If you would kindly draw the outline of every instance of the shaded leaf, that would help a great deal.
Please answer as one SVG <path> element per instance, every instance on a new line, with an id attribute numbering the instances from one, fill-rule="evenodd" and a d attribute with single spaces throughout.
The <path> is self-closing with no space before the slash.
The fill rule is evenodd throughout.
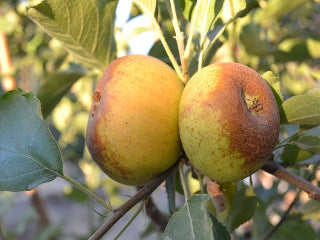
<path id="1" fill-rule="evenodd" d="M 159 40 L 155 42 L 150 51 L 148 55 L 155 57 L 166 63 L 171 66 L 172 66 L 171 62 L 160 40 Z M 180 61 L 179 55 L 176 39 L 172 38 L 173 37 L 169 37 L 165 39 L 167 40 L 166 41 L 175 58 L 179 63 Z"/>
<path id="2" fill-rule="evenodd" d="M 288 221 L 284 224 L 282 224 L 272 236 L 272 240 L 294 239 L 300 239 L 317 240 L 319 239 L 317 235 L 312 227 L 308 222 L 298 221 Z"/>
<path id="3" fill-rule="evenodd" d="M 319 222 L 320 218 L 320 202 L 317 200 L 310 199 L 310 200 L 301 206 L 297 212 L 301 214 L 302 214 L 302 218 L 303 220 L 312 219 L 316 222 Z"/>
<path id="4" fill-rule="evenodd" d="M 313 156 L 313 155 L 314 154 L 309 151 L 301 149 L 296 145 L 289 145 L 285 146 L 280 156 L 281 159 L 285 162 L 290 163 L 299 162 L 307 159 Z"/>
<path id="5" fill-rule="evenodd" d="M 244 223 L 250 220 L 254 215 L 259 199 L 254 195 L 253 194 L 252 189 L 241 186 L 241 188 L 237 190 L 234 196 L 229 217 L 226 223 L 226 225 L 229 231 L 231 231 L 235 229 Z"/>
<path id="6" fill-rule="evenodd" d="M 240 39 L 246 50 L 249 54 L 260 55 L 260 56 L 267 55 L 275 51 L 268 42 L 264 40 L 259 37 L 260 28 L 261 27 L 253 23 L 249 23 L 242 28 L 240 35 Z"/>
<path id="7" fill-rule="evenodd" d="M 274 57 L 276 62 L 281 62 L 296 61 L 301 62 L 306 60 L 312 58 L 309 52 L 309 50 L 307 44 L 305 40 L 295 39 L 289 39 L 284 41 L 281 43 L 282 49 L 284 45 L 288 45 L 285 51 L 281 49 L 282 50 L 276 51 L 274 53 Z"/>
<path id="8" fill-rule="evenodd" d="M 166 179 L 165 188 L 166 186 L 166 190 L 168 201 L 168 206 L 170 214 L 172 214 L 174 213 L 176 209 L 175 202 L 175 176 L 174 174 L 170 176 Z"/>
<path id="9" fill-rule="evenodd" d="M 266 191 L 265 189 L 262 191 L 263 193 L 262 197 L 260 194 L 261 199 L 265 199 L 262 202 L 259 198 L 258 205 L 255 211 L 255 215 L 253 216 L 252 227 L 252 239 L 261 239 L 261 235 L 262 236 L 268 231 L 272 228 L 272 226 L 267 217 L 267 211 L 273 200 L 273 196 L 275 196 L 271 193 L 274 190 L 270 190 Z M 274 195 L 278 195 L 278 193 L 276 189 L 274 191 Z M 266 192 L 270 193 L 267 194 L 270 196 L 265 196 Z"/>
<path id="10" fill-rule="evenodd" d="M 276 21 L 281 18 L 295 10 L 298 7 L 303 4 L 305 4 L 305 0 L 284 0 L 280 1 L 276 0 L 270 0 L 264 9 L 261 15 L 261 19 L 265 21 L 272 20 Z"/>
<path id="11" fill-rule="evenodd" d="M 207 206 L 210 199 L 209 195 L 203 194 L 199 195 L 194 195 L 190 198 L 187 201 L 176 213 L 172 215 L 166 228 L 164 232 L 161 236 L 161 240 L 167 240 L 171 239 L 176 240 L 193 240 L 197 239 L 206 240 L 208 239 L 213 240 L 213 236 L 212 223 L 207 210 Z"/>
<path id="12" fill-rule="evenodd" d="M 213 230 L 214 240 L 230 240 L 231 238 L 231 237 L 225 226 L 218 221 L 216 217 L 215 217 L 211 214 L 209 214 L 211 220 L 213 225 Z"/>
<path id="13" fill-rule="evenodd" d="M 292 144 L 294 144 L 298 146 L 299 148 L 310 151 L 315 153 L 320 154 L 320 138 L 316 137 L 317 136 L 305 135 L 300 135 L 298 139 L 297 140 L 292 142 Z"/>
<path id="14" fill-rule="evenodd" d="M 27 93 L 21 90 L 7 92 L 0 97 L 0 130 L 1 134 L 0 141 L 0 190 L 15 191 L 31 190 L 42 183 L 50 181 L 63 174 L 63 167 L 61 155 L 59 148 L 41 115 L 40 108 L 40 101 L 31 93 Z"/>
<path id="15" fill-rule="evenodd" d="M 108 64 L 114 59 L 116 52 L 116 47 L 114 39 L 114 25 L 115 11 L 117 4 L 117 0 L 99 0 L 95 1 L 79 0 L 71 0 L 67 1 L 63 0 L 50 0 L 46 1 L 30 0 L 26 15 L 29 17 L 47 33 L 51 36 L 59 40 L 75 58 L 76 61 L 82 64 L 86 67 L 103 71 Z"/>
<path id="16" fill-rule="evenodd" d="M 41 108 L 44 119 L 45 118 L 49 115 L 54 108 L 60 101 L 62 98 L 76 81 L 83 76 L 83 73 L 77 72 L 66 72 L 62 73 L 58 73 L 51 75 L 50 76 L 46 83 L 40 88 L 37 94 L 37 96 L 41 103 Z"/>
<path id="17" fill-rule="evenodd" d="M 317 88 L 303 95 L 294 96 L 288 99 L 284 102 L 282 106 L 288 123 L 307 125 L 320 125 L 320 88 Z"/>

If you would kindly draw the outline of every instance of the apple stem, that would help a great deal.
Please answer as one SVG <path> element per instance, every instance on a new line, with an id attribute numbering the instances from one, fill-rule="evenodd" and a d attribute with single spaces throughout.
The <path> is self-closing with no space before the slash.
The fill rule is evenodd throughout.
<path id="1" fill-rule="evenodd" d="M 183 190 L 185 198 L 185 200 L 189 199 L 190 196 L 189 191 L 187 184 L 186 178 L 185 176 L 183 167 L 186 161 L 183 157 L 182 159 L 179 163 L 179 167 L 178 168 L 179 172 L 180 180 Z"/>
<path id="2" fill-rule="evenodd" d="M 290 172 L 286 169 L 276 162 L 272 160 L 270 160 L 265 163 L 261 169 L 275 176 L 288 182 L 306 192 L 310 198 L 320 201 L 320 188 L 317 187 L 306 180 Z"/>
<path id="3" fill-rule="evenodd" d="M 65 175 L 60 175 L 56 173 L 57 175 L 70 183 L 76 188 L 80 191 L 86 195 L 90 198 L 94 200 L 102 206 L 109 212 L 113 211 L 112 207 L 107 202 L 100 198 L 92 192 L 89 190 L 84 186 L 71 178 Z"/>
<path id="4" fill-rule="evenodd" d="M 178 161 L 178 162 L 166 171 L 161 174 L 157 177 L 152 180 L 146 185 L 142 188 L 131 198 L 122 205 L 116 210 L 115 210 L 113 215 L 102 225 L 97 230 L 89 239 L 90 240 L 96 240 L 101 239 L 101 238 L 115 223 L 133 207 L 139 202 L 149 197 L 156 188 L 166 179 L 175 172 L 177 171 L 178 167 L 178 165 L 180 161 Z M 181 158 L 178 160 L 182 160 Z"/>
<path id="5" fill-rule="evenodd" d="M 138 208 L 134 214 L 124 226 L 118 233 L 114 238 L 113 240 L 117 240 L 128 227 L 139 214 L 143 209 L 144 205 L 144 203 L 141 203 L 141 204 Z"/>
<path id="6" fill-rule="evenodd" d="M 182 81 L 184 78 L 179 66 L 166 41 L 160 26 L 157 20 L 155 19 L 154 14 L 154 13 L 149 11 L 148 9 L 144 4 L 144 3 L 139 0 L 134 0 L 133 2 L 137 5 L 146 16 L 148 16 L 152 23 L 156 31 L 165 50 L 176 72 Z"/>
<path id="7" fill-rule="evenodd" d="M 174 0 L 170 0 L 172 15 L 172 22 L 176 35 L 176 39 L 179 53 L 181 64 L 182 71 L 183 75 L 183 83 L 185 84 L 188 82 L 189 78 L 188 73 L 187 58 L 185 57 L 184 34 L 180 29 L 176 12 Z"/>

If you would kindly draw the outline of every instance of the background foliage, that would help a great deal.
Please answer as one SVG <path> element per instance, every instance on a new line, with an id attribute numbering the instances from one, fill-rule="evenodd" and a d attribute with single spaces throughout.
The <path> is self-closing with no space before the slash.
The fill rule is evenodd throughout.
<path id="1" fill-rule="evenodd" d="M 169 1 L 139 1 L 131 7 L 128 19 L 121 25 L 115 25 L 117 1 L 88 1 L 84 0 L 72 1 L 55 0 L 22 2 L 13 0 L 0 2 L 1 13 L 0 30 L 6 34 L 14 67 L 12 74 L 20 88 L 27 91 L 7 92 L 0 87 L 0 167 L 12 167 L 14 174 L 20 175 L 40 170 L 39 175 L 33 175 L 27 183 L 23 177 L 24 185 L 2 181 L 6 178 L 0 168 L 0 190 L 18 191 L 31 189 L 58 176 L 64 178 L 65 174 L 85 185 L 88 189 L 117 206 L 125 202 L 136 189 L 118 184 L 104 175 L 93 162 L 85 146 L 84 136 L 94 87 L 104 68 L 116 57 L 135 52 L 134 41 L 143 34 L 151 34 L 154 40 L 145 53 L 156 57 L 173 66 L 158 37 L 158 30 L 151 24 L 135 27 L 134 22 L 142 16 L 141 5 L 145 7 L 144 13 L 155 17 L 176 61 L 181 64 L 171 15 L 167 7 Z M 319 92 L 320 68 L 320 2 L 315 0 L 223 1 L 202 1 L 197 10 L 194 0 L 175 0 L 176 8 L 181 30 L 186 34 L 190 33 L 190 26 L 194 26 L 193 42 L 185 42 L 189 54 L 187 60 L 190 76 L 200 67 L 212 62 L 235 61 L 249 66 L 261 73 L 272 86 L 280 108 L 282 125 L 279 144 L 274 152 L 276 160 L 291 171 L 318 186 L 320 177 L 318 169 L 320 148 L 320 96 Z M 176 211 L 183 220 L 175 214 L 170 218 L 168 227 L 161 238 L 168 236 L 177 238 L 175 230 L 179 229 L 189 237 L 192 229 L 188 224 L 189 220 L 202 219 L 193 227 L 202 233 L 209 232 L 214 239 L 226 239 L 230 237 L 226 230 L 232 232 L 231 237 L 235 239 L 262 239 L 278 222 L 287 210 L 291 210 L 286 222 L 272 235 L 271 239 L 318 239 L 320 235 L 320 202 L 309 200 L 307 196 L 285 182 L 260 171 L 253 178 L 253 187 L 248 179 L 223 186 L 227 195 L 226 210 L 217 213 L 207 194 L 194 195 L 185 204 L 178 175 L 161 188 L 154 198 L 165 198 L 166 206 L 160 206 L 162 212 L 167 216 Z M 70 185 L 64 185 L 60 196 L 67 197 L 68 201 L 82 208 L 87 204 L 92 221 L 85 232 L 80 234 L 68 230 L 60 222 L 53 222 L 45 227 L 35 225 L 40 217 L 31 206 L 12 222 L 8 216 L 18 206 L 13 203 L 25 193 L 15 193 L 4 191 L 0 193 L 0 237 L 8 239 L 49 239 L 53 236 L 57 238 L 86 239 L 103 221 L 107 212 Z M 160 238 L 155 224 L 143 217 L 141 237 Z M 200 193 L 200 186 L 196 177 L 187 166 L 185 171 L 191 193 Z M 26 143 L 36 148 L 30 153 L 23 149 Z M 185 210 L 190 208 L 196 210 L 190 218 Z M 7 162 L 9 155 L 18 162 Z M 27 161 L 22 170 L 20 160 Z M 106 239 L 113 238 L 116 233 L 110 233 Z M 37 143 L 32 140 L 37 138 L 42 144 Z M 22 156 L 19 160 L 11 154 Z M 38 132 L 41 136 L 33 138 Z M 294 201 L 294 208 L 289 207 Z"/>

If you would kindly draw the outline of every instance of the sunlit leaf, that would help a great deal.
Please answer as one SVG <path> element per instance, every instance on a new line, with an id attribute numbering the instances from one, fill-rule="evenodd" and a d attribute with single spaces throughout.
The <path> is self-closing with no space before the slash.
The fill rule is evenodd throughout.
<path id="1" fill-rule="evenodd" d="M 201 36 L 205 36 L 208 32 L 211 27 L 216 21 L 220 15 L 224 1 L 220 0 L 204 0 L 202 1 L 198 1 L 194 11 L 193 14 L 191 22 L 195 23 L 194 24 L 194 28 L 198 30 Z M 205 40 L 203 37 L 203 41 Z"/>
<path id="2" fill-rule="evenodd" d="M 275 97 L 279 111 L 280 117 L 280 122 L 282 123 L 286 121 L 286 119 L 284 111 L 282 107 L 283 100 L 283 96 L 281 92 L 280 82 L 279 77 L 275 76 L 271 71 L 268 71 L 263 74 L 262 75 L 262 76 L 268 83 Z"/>
<path id="3" fill-rule="evenodd" d="M 155 0 L 137 0 L 140 2 L 147 8 L 150 13 L 154 14 L 156 7 L 156 5 L 157 1 Z"/>
<path id="4" fill-rule="evenodd" d="M 201 194 L 203 195 L 193 195 L 177 212 L 172 215 L 166 228 L 164 232 L 161 236 L 161 240 L 193 240 L 197 239 L 206 240 L 213 240 L 213 236 L 212 223 L 207 210 L 207 206 L 210 199 L 209 195 Z"/>
<path id="5" fill-rule="evenodd" d="M 180 5 L 183 11 L 183 14 L 188 21 L 191 21 L 193 11 L 195 7 L 196 3 L 196 1 L 190 0 L 176 0 Z"/>
<path id="6" fill-rule="evenodd" d="M 294 96 L 288 99 L 284 102 L 282 106 L 288 123 L 307 125 L 320 125 L 320 88 L 310 91 L 303 95 Z"/>
<path id="7" fill-rule="evenodd" d="M 254 9 L 259 7 L 259 3 L 255 0 L 247 0 L 249 1 L 245 1 L 245 7 L 241 10 L 239 11 L 227 21 L 225 22 L 219 21 L 221 20 L 216 18 L 215 23 L 208 33 L 207 32 L 207 36 L 210 41 L 210 42 L 204 51 L 204 55 L 203 59 L 202 66 L 206 66 L 210 63 L 212 58 L 216 52 L 218 48 L 222 45 L 222 43 L 218 41 L 219 37 L 223 34 L 228 25 L 240 18 L 244 17 Z"/>
<path id="8" fill-rule="evenodd" d="M 79 0 L 52 0 L 44 1 L 30 0 L 27 11 L 27 16 L 29 17 L 47 33 L 51 36 L 59 40 L 72 54 L 77 61 L 87 67 L 103 71 L 108 64 L 114 59 L 116 52 L 116 47 L 114 39 L 114 25 L 115 11 L 117 4 L 117 0 L 99 0 L 95 1 Z"/>
<path id="9" fill-rule="evenodd" d="M 316 40 L 312 38 L 308 38 L 306 41 L 307 47 L 309 51 L 308 51 L 310 54 L 314 59 L 319 58 L 320 58 L 320 41 L 318 40 Z"/>
<path id="10" fill-rule="evenodd" d="M 57 144 L 42 117 L 40 109 L 40 101 L 31 93 L 27 93 L 21 90 L 7 92 L 0 97 L 0 164 L 0 190 L 15 191 L 31 190 L 42 183 L 50 181 L 63 174 L 63 170 L 61 154 Z"/>

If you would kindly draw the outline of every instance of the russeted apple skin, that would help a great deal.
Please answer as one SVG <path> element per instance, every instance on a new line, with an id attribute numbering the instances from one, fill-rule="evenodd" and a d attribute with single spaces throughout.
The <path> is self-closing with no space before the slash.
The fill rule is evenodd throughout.
<path id="1" fill-rule="evenodd" d="M 180 99 L 183 89 L 183 85 L 177 75 L 169 66 L 157 59 L 149 56 L 135 55 L 128 55 L 114 60 L 107 68 L 99 80 L 95 90 L 87 128 L 86 139 L 87 146 L 92 157 L 105 173 L 113 179 L 123 184 L 140 186 L 145 184 L 170 167 L 177 161 L 182 149 L 179 135 L 178 116 Z"/>
<path id="2" fill-rule="evenodd" d="M 280 119 L 276 101 L 271 89 L 264 79 L 254 70 L 242 64 L 229 62 L 213 64 L 202 69 L 193 76 L 187 84 L 181 97 L 179 113 L 179 121 L 180 135 L 184 151 L 195 168 L 204 175 L 218 182 L 227 182 L 240 180 L 252 174 L 262 166 L 271 154 L 278 141 L 280 125 Z M 256 101 L 248 108 L 249 101 Z"/>

